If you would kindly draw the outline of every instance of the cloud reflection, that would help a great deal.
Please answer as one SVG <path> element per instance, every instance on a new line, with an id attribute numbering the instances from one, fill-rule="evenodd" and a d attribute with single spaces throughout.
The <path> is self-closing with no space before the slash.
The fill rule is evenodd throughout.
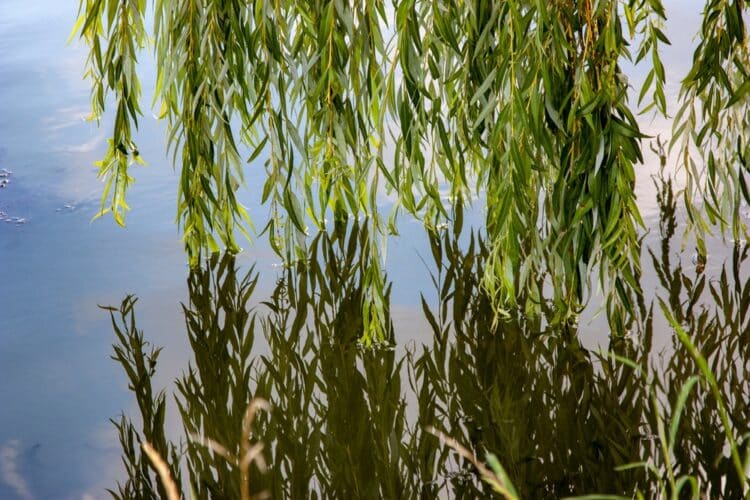
<path id="1" fill-rule="evenodd" d="M 34 498 L 26 481 L 20 472 L 18 467 L 18 463 L 20 452 L 20 442 L 17 440 L 12 440 L 0 447 L 0 479 L 14 491 L 19 498 L 26 500 Z"/>

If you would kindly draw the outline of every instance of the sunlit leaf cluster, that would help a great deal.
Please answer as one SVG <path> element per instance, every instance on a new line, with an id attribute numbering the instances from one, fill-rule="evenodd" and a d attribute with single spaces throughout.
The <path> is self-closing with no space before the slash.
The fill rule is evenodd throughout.
<path id="1" fill-rule="evenodd" d="M 91 118 L 98 120 L 104 111 L 107 94 L 111 91 L 115 98 L 114 106 L 116 110 L 113 129 L 104 158 L 96 163 L 100 176 L 105 182 L 101 209 L 97 216 L 111 212 L 119 225 L 124 225 L 124 213 L 129 208 L 125 200 L 127 188 L 133 180 L 128 171 L 130 164 L 143 163 L 135 142 L 135 132 L 140 114 L 141 85 L 137 72 L 137 57 L 148 41 L 144 21 L 145 0 L 132 0 L 120 2 L 104 0 L 81 0 L 81 13 L 72 34 L 79 32 L 90 48 L 85 75 L 90 79 L 92 88 L 91 99 L 92 110 Z"/>

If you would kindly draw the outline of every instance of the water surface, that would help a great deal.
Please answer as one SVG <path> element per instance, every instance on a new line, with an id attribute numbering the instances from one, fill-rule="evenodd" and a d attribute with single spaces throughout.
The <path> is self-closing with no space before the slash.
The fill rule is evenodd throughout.
<path id="1" fill-rule="evenodd" d="M 182 373 L 196 353 L 186 334 L 181 304 L 195 298 L 179 234 L 174 222 L 177 176 L 164 153 L 164 131 L 148 111 L 141 123 L 138 147 L 150 166 L 136 169 L 126 229 L 117 228 L 111 220 L 90 221 L 98 209 L 101 185 L 91 164 L 103 154 L 109 118 L 105 116 L 100 128 L 84 119 L 88 113 L 88 83 L 81 78 L 86 52 L 78 41 L 64 45 L 76 16 L 76 2 L 3 0 L 0 10 L 0 173 L 9 181 L 0 191 L 0 414 L 0 498 L 100 498 L 124 476 L 116 433 L 109 420 L 123 412 L 138 415 L 121 368 L 110 359 L 114 337 L 109 318 L 97 304 L 119 305 L 125 294 L 136 293 L 138 326 L 156 345 L 165 345 L 154 384 L 162 388 Z M 401 236 L 388 242 L 387 269 L 392 284 L 390 310 L 397 347 L 393 359 L 377 358 L 372 363 L 390 363 L 384 373 L 401 379 L 399 391 L 407 392 L 406 363 L 393 367 L 409 351 L 414 357 L 423 343 L 431 350 L 435 332 L 422 308 L 422 295 L 431 308 L 441 305 L 441 291 L 432 286 L 431 275 L 440 267 L 431 257 L 429 238 L 418 223 L 403 217 Z M 240 279 L 253 264 L 260 278 L 251 302 L 267 315 L 267 304 L 285 272 L 261 239 L 245 249 L 235 262 Z M 684 75 L 690 54 L 690 35 L 697 30 L 697 2 L 671 2 L 673 47 L 665 55 L 669 74 Z M 660 214 L 650 176 L 655 171 L 656 159 L 651 157 L 639 173 L 639 200 L 652 232 L 645 241 L 658 249 L 662 236 L 656 231 Z M 257 204 L 262 177 L 261 166 L 251 166 L 243 198 L 256 222 L 264 219 L 268 211 Z M 579 334 L 587 348 L 608 347 L 609 334 L 601 317 L 583 321 Z M 706 274 L 716 278 L 733 249 L 715 242 Z M 330 366 L 332 380 L 360 376 L 354 357 Z M 461 393 L 473 378 L 453 379 L 444 374 L 444 398 Z M 416 393 L 403 396 L 412 406 L 398 409 L 413 426 L 420 411 Z M 267 354 L 281 347 L 258 331 L 254 355 Z M 653 342 L 659 348 L 672 345 L 663 321 L 657 319 Z M 144 95 L 150 99 L 153 81 L 153 63 L 143 56 Z M 652 292 L 662 286 L 656 274 L 646 276 L 644 288 Z M 665 123 L 645 121 L 643 125 L 654 133 L 664 132 Z M 476 206 L 466 223 L 480 224 L 483 207 Z M 689 264 L 691 254 L 674 247 L 670 251 Z M 175 414 L 170 419 L 173 435 L 182 429 Z M 398 407 L 400 394 L 386 399 Z M 671 96 L 676 95 L 676 78 L 669 87 Z M 347 404 L 329 411 L 347 412 Z M 362 396 L 352 391 L 350 404 Z M 438 345 L 452 340 L 438 336 Z M 480 441 L 501 448 L 494 440 Z M 463 359 L 478 366 L 492 365 Z M 423 378 L 421 384 L 438 384 Z M 598 310 L 595 303 L 587 317 Z M 340 326 L 327 326 L 340 333 Z"/>

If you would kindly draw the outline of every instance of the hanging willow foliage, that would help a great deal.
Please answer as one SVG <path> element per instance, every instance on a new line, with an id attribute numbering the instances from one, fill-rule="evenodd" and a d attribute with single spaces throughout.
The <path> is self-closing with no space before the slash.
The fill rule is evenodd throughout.
<path id="1" fill-rule="evenodd" d="M 750 53 L 748 47 L 746 19 L 747 3 L 743 0 L 726 1 L 708 0 L 705 6 L 699 44 L 694 54 L 692 67 L 682 84 L 680 96 L 681 106 L 674 119 L 674 129 L 670 149 L 676 150 L 687 175 L 685 199 L 691 224 L 698 228 L 698 236 L 710 230 L 711 226 L 719 225 L 722 230 L 731 229 L 731 236 L 736 241 L 748 239 L 748 229 L 743 210 L 750 201 L 750 192 L 747 185 L 750 168 Z M 705 255 L 704 239 L 698 238 L 699 250 Z"/>
<path id="2" fill-rule="evenodd" d="M 630 55 L 618 8 L 624 10 L 631 33 L 646 32 L 637 60 L 652 46 L 655 69 L 661 66 L 656 49 L 663 13 L 658 2 L 575 1 L 433 2 L 415 0 L 398 5 L 397 23 L 403 83 L 395 100 L 402 131 L 393 169 L 405 208 L 415 210 L 408 187 L 419 177 L 431 202 L 429 212 L 437 214 L 442 209 L 436 187 L 443 178 L 458 201 L 474 192 L 487 192 L 487 234 L 492 242 L 492 255 L 484 283 L 498 304 L 512 303 L 521 287 L 532 286 L 531 296 L 539 301 L 543 292 L 534 286 L 540 275 L 548 274 L 557 308 L 565 317 L 582 304 L 592 268 L 599 266 L 603 281 L 609 281 L 625 300 L 624 287 L 637 288 L 638 251 L 637 225 L 641 223 L 634 195 L 634 164 L 641 161 L 640 132 L 627 100 L 628 84 L 617 63 Z M 663 109 L 664 71 L 654 70 L 647 86 L 655 86 L 655 102 Z"/>
<path id="3" fill-rule="evenodd" d="M 234 233 L 253 227 L 236 195 L 246 163 L 265 165 L 267 176 L 261 200 L 272 212 L 265 229 L 276 252 L 291 260 L 305 260 L 307 226 L 324 227 L 326 218 L 371 217 L 375 231 L 366 244 L 379 256 L 379 236 L 396 230 L 394 209 L 386 223 L 377 209 L 378 190 L 394 192 L 400 207 L 435 228 L 447 221 L 461 227 L 464 207 L 477 197 L 486 199 L 486 231 L 492 250 L 483 283 L 500 313 L 514 305 L 522 288 L 529 311 L 551 298 L 562 322 L 572 317 L 587 300 L 594 272 L 608 293 L 610 318 L 619 321 L 629 306 L 630 291 L 638 289 L 640 217 L 634 194 L 635 168 L 642 160 L 642 138 L 633 110 L 667 113 L 660 45 L 669 42 L 662 28 L 666 15 L 661 0 L 399 0 L 170 0 L 153 0 L 157 82 L 155 99 L 167 124 L 169 147 L 181 172 L 178 218 L 192 265 L 198 263 L 203 250 L 238 249 Z M 673 142 L 679 140 L 688 170 L 687 200 L 702 192 L 709 221 L 732 221 L 737 236 L 739 192 L 747 198 L 743 169 L 747 164 L 747 54 L 742 1 L 708 0 L 694 67 L 685 82 Z M 81 0 L 81 17 L 76 29 L 91 47 L 87 73 L 93 81 L 93 116 L 102 114 L 107 93 L 112 93 L 117 107 L 113 137 L 99 174 L 107 180 L 101 208 L 123 221 L 129 164 L 139 159 L 133 135 L 139 113 L 138 50 L 145 45 L 146 0 Z M 382 336 L 382 259 L 374 257 L 368 270 L 370 287 L 364 305 L 367 341 Z M 648 72 L 634 104 L 621 62 L 646 63 Z M 704 229 L 703 215 L 689 202 L 691 217 Z M 707 157 L 707 170 L 696 168 L 695 154 Z"/>

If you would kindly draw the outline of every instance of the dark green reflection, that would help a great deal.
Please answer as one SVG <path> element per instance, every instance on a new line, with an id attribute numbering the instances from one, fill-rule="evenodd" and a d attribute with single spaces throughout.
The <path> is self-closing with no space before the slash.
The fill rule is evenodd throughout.
<path id="1" fill-rule="evenodd" d="M 491 305 L 480 287 L 481 268 L 485 252 L 481 242 L 472 241 L 467 252 L 462 252 L 449 237 L 433 242 L 443 265 L 439 266 L 440 307 L 437 311 L 425 310 L 434 331 L 435 345 L 414 359 L 420 406 L 420 426 L 432 425 L 442 429 L 482 457 L 487 449 L 499 457 L 522 497 L 536 498 L 588 492 L 627 492 L 643 481 L 641 471 L 614 473 L 615 466 L 639 460 L 641 446 L 638 425 L 644 418 L 649 398 L 629 367 L 618 365 L 589 352 L 581 346 L 572 327 L 553 329 L 545 325 L 544 318 L 529 318 L 519 312 L 494 325 Z M 486 495 L 487 490 L 466 474 L 447 474 L 449 486 L 459 498 Z M 631 357 L 641 355 L 619 341 L 616 348 Z"/>
<path id="2" fill-rule="evenodd" d="M 119 340 L 115 356 L 125 368 L 137 397 L 144 424 L 138 433 L 125 417 L 118 423 L 129 480 L 119 487 L 119 496 L 144 498 L 164 495 L 137 446 L 145 438 L 168 460 L 186 498 L 241 498 L 241 473 L 232 458 L 241 454 L 243 414 L 250 401 L 258 396 L 271 402 L 272 413 L 260 413 L 253 424 L 250 446 L 262 442 L 266 472 L 254 461 L 249 474 L 250 492 L 278 498 L 385 498 L 484 497 L 492 492 L 470 465 L 424 429 L 429 426 L 445 431 L 482 459 L 488 451 L 497 455 L 522 498 L 546 498 L 595 493 L 631 496 L 639 490 L 649 497 L 670 495 L 682 476 L 692 476 L 697 489 L 711 497 L 738 498 L 745 496 L 728 452 L 716 400 L 703 380 L 691 385 L 699 371 L 693 358 L 676 338 L 661 356 L 653 349 L 654 338 L 673 335 L 669 327 L 656 333 L 654 324 L 665 325 L 657 303 L 633 296 L 633 308 L 620 314 L 622 329 L 609 335 L 608 352 L 590 352 L 580 342 L 576 324 L 562 325 L 518 310 L 496 323 L 490 299 L 480 285 L 488 252 L 481 238 L 471 234 L 460 245 L 458 235 L 447 232 L 431 237 L 437 305 L 423 301 L 423 311 L 433 342 L 402 355 L 394 348 L 367 349 L 357 344 L 362 332 L 361 305 L 371 280 L 367 225 L 340 225 L 312 240 L 309 262 L 284 270 L 269 299 L 254 296 L 257 277 L 252 269 L 239 275 L 232 257 L 215 257 L 188 277 L 190 303 L 185 306 L 186 330 L 194 356 L 174 391 L 185 436 L 179 444 L 170 444 L 164 436 L 164 396 L 150 387 L 158 351 L 151 351 L 136 328 L 132 297 L 112 314 Z M 735 246 L 732 260 L 712 282 L 700 262 L 685 270 L 671 247 L 676 225 L 675 204 L 670 181 L 658 178 L 661 248 L 651 251 L 652 271 L 660 282 L 657 292 L 670 312 L 690 334 L 716 376 L 741 456 L 746 457 L 750 393 L 749 327 L 750 284 L 741 271 L 749 250 Z M 390 286 L 384 276 L 386 335 L 394 345 L 394 332 L 389 309 Z M 677 421 L 674 410 L 685 386 L 691 387 Z M 689 480 L 680 494 L 691 497 Z"/>

